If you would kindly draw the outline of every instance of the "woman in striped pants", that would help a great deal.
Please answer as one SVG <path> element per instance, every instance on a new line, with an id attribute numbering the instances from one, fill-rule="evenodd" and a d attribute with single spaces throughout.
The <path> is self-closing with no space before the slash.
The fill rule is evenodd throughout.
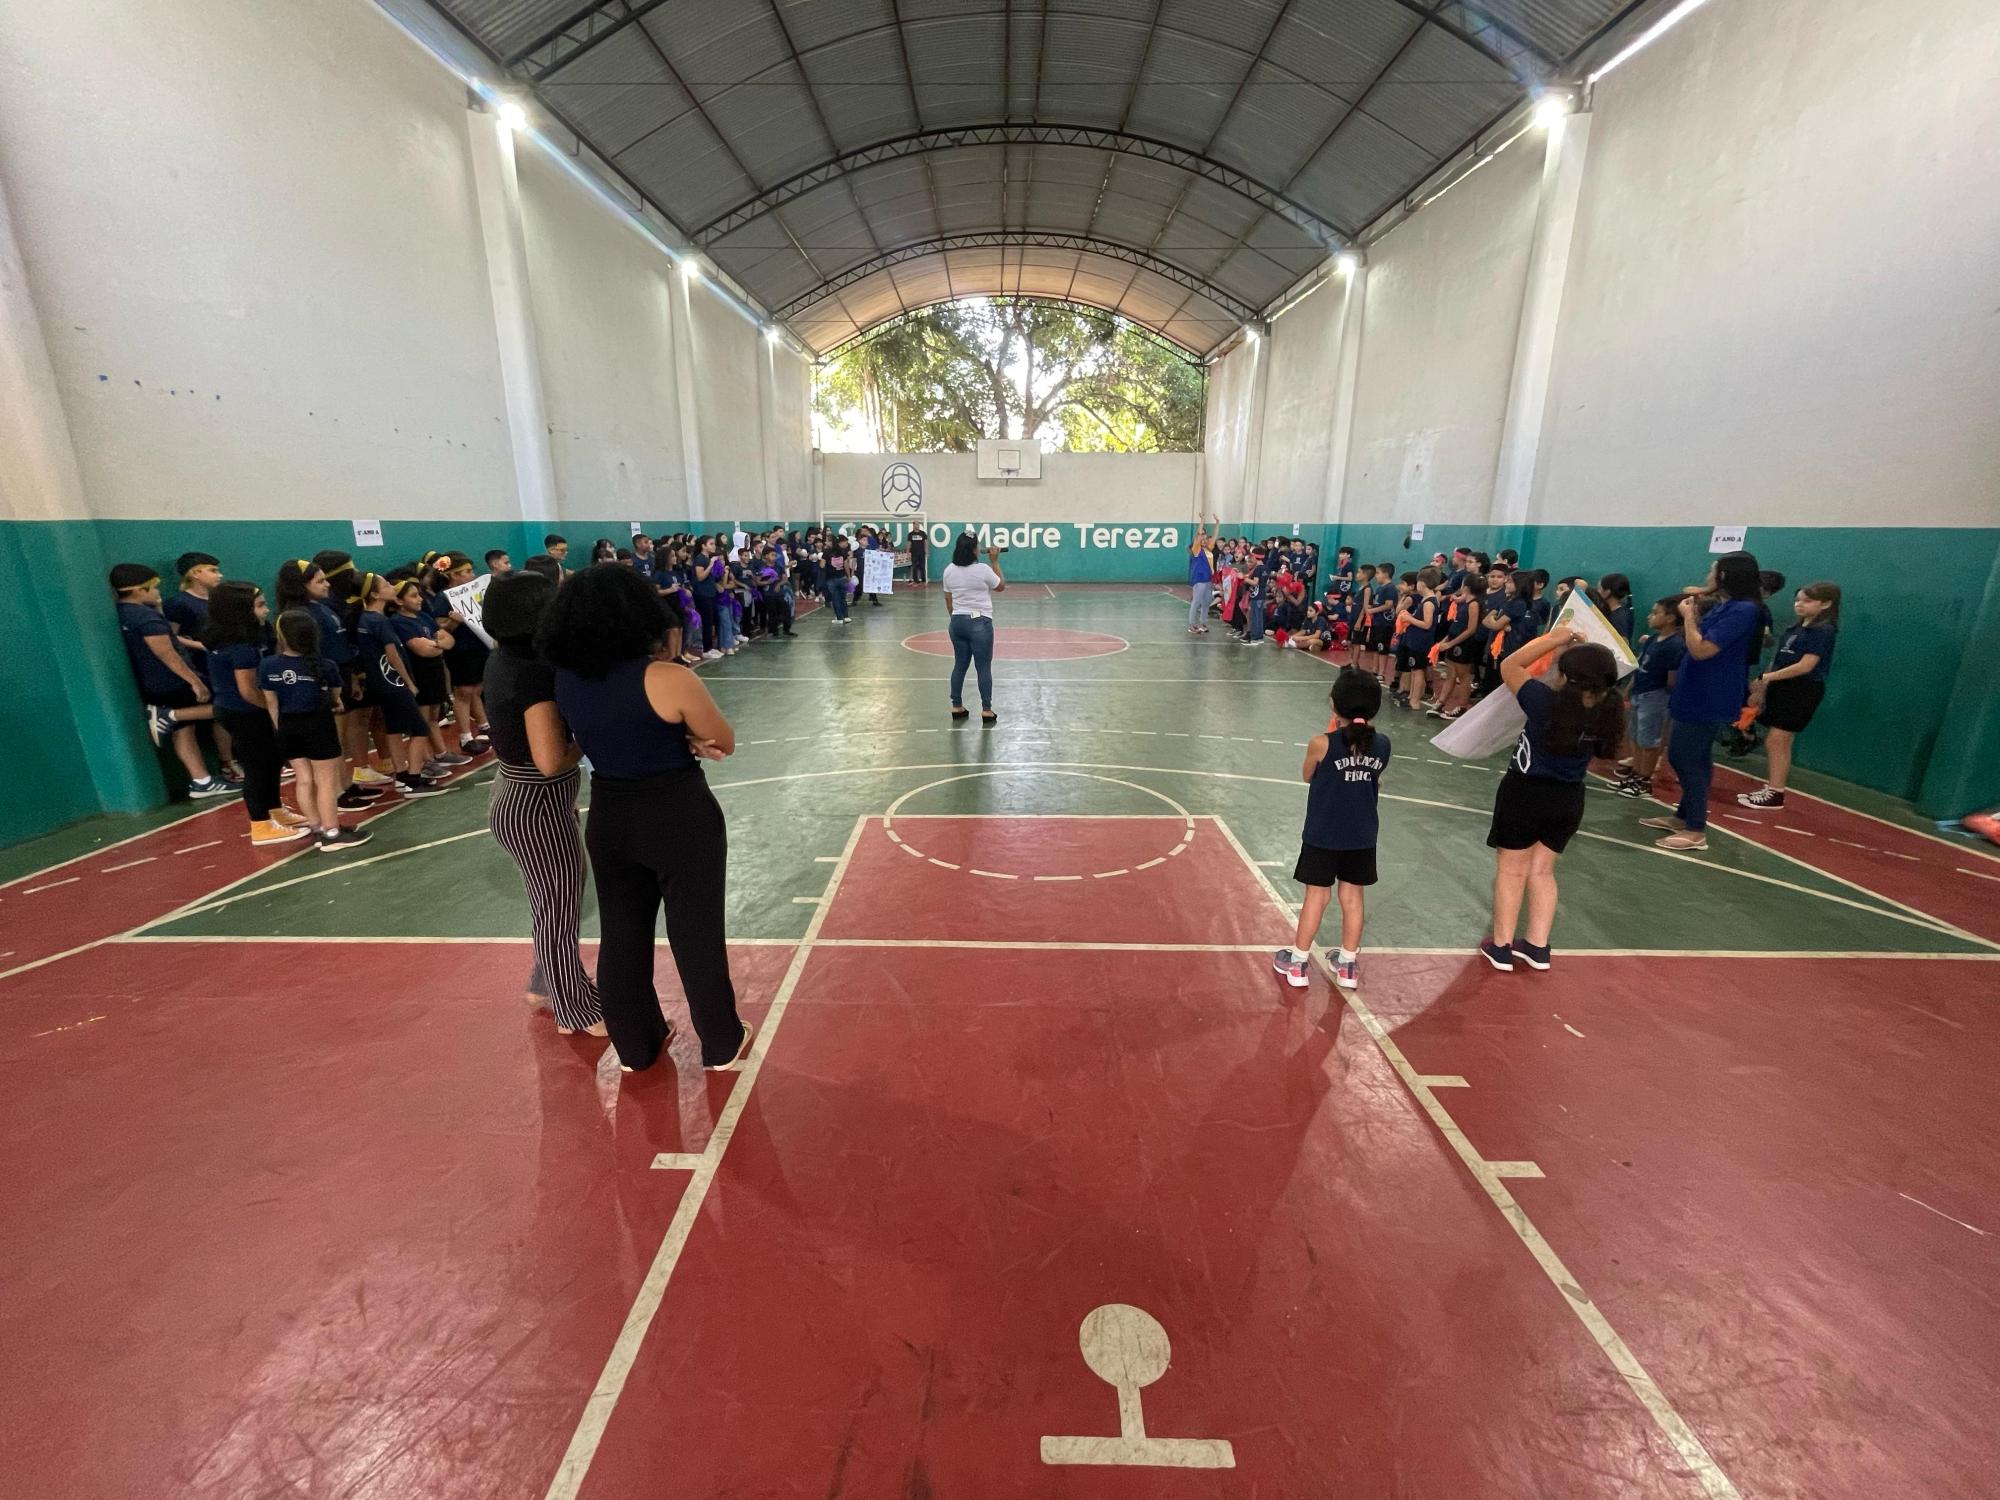
<path id="1" fill-rule="evenodd" d="M 534 963 L 528 986 L 530 1002 L 551 1005 L 559 1032 L 606 1036 L 599 994 L 577 951 L 585 868 L 576 812 L 580 751 L 570 739 L 554 703 L 554 671 L 534 655 L 535 625 L 556 588 L 545 577 L 523 571 L 492 582 L 483 601 L 483 625 L 499 644 L 486 669 L 484 688 L 493 746 L 500 762 L 488 819 L 493 835 L 519 866 L 531 909 Z"/>

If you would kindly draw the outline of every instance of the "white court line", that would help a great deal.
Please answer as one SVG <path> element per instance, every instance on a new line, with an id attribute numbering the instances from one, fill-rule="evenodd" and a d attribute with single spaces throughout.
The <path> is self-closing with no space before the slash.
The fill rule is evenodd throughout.
<path id="1" fill-rule="evenodd" d="M 1929 840 L 1961 853 L 1971 853 L 2000 864 L 2000 854 L 1991 854 L 1973 842 L 1948 838 L 1935 832 L 1910 826 L 1792 787 L 1787 787 L 1787 796 L 1812 800 L 1837 811 L 1868 820 L 1902 833 Z"/>
<path id="2" fill-rule="evenodd" d="M 108 867 L 98 873 L 114 873 L 141 866 L 147 863 L 155 862 L 157 856 L 148 856 L 141 859 Z"/>
<path id="3" fill-rule="evenodd" d="M 0 972 L 0 981 L 77 955 L 107 944 L 122 941 L 178 919 L 200 909 L 202 903 L 253 880 L 311 850 L 311 841 L 302 841 L 296 846 L 289 848 L 272 862 L 183 904 L 162 915 L 115 934 L 108 935 Z M 404 799 L 395 806 L 384 809 L 368 821 L 371 825 L 413 804 L 413 799 Z M 479 767 L 460 774 L 469 778 L 490 767 Z"/>
<path id="4" fill-rule="evenodd" d="M 580 1490 L 719 1167 L 772 1046 L 837 891 L 846 874 L 868 817 L 858 815 L 830 880 L 825 903 L 816 910 L 788 965 L 739 1079 L 714 1122 L 710 1136 L 681 1195 L 675 1214 L 636 1296 L 544 1499 L 573 1500 Z"/>
<path id="5" fill-rule="evenodd" d="M 701 1153 L 658 1153 L 651 1164 L 654 1170 L 698 1170 L 703 1160 Z"/>
<path id="6" fill-rule="evenodd" d="M 77 883 L 81 880 L 82 876 L 74 876 L 41 885 L 27 888 L 21 894 L 31 895 L 70 884 Z"/>
<path id="7" fill-rule="evenodd" d="M 182 825 L 195 819 L 240 806 L 237 799 L 225 799 L 219 803 L 197 807 L 179 816 L 147 829 L 4 881 L 0 881 L 0 892 L 29 880 L 35 880 L 62 868 L 90 859 L 137 841 Z"/>
<path id="8" fill-rule="evenodd" d="M 1899 1191 L 1898 1196 L 1982 1237 L 1989 1237 L 1989 1231 L 1982 1229 L 1948 1214 L 1921 1200 Z"/>
<path id="9" fill-rule="evenodd" d="M 1418 1103 L 1484 1191 L 1572 1311 L 1713 1500 L 1740 1500 L 1740 1494 L 1703 1444 L 1530 1219 L 1499 1173 L 1477 1151 L 1356 990 L 1336 990 Z M 1217 818 L 1218 828 L 1280 908 L 1286 905 L 1225 822 Z M 1323 956 L 1316 956 L 1318 966 L 1331 977 Z"/>
<path id="10" fill-rule="evenodd" d="M 1962 874 L 1991 881 L 2000 881 L 2000 875 L 1979 871 L 1964 867 L 1956 867 L 1956 872 Z"/>
<path id="11" fill-rule="evenodd" d="M 1419 1080 L 1425 1087 L 1433 1089 L 1448 1087 L 1463 1088 L 1469 1087 L 1467 1081 L 1460 1075 L 1434 1075 L 1419 1075 Z"/>
<path id="12" fill-rule="evenodd" d="M 219 846 L 223 841 L 218 839 L 170 851 L 172 855 L 179 855 Z"/>
<path id="13" fill-rule="evenodd" d="M 1564 1022 L 1564 1029 L 1580 1039 L 1584 1039 L 1585 1034 L 1568 1023 Z"/>
<path id="14" fill-rule="evenodd" d="M 413 945 L 531 945 L 532 937 L 525 935 L 397 935 L 363 934 L 335 935 L 230 934 L 209 935 L 136 932 L 105 940 L 114 944 L 259 944 L 280 945 L 305 944 L 354 945 L 406 944 Z M 726 937 L 725 944 L 731 947 L 796 947 L 797 938 Z M 579 941 L 585 948 L 597 945 L 598 938 L 583 937 Z"/>

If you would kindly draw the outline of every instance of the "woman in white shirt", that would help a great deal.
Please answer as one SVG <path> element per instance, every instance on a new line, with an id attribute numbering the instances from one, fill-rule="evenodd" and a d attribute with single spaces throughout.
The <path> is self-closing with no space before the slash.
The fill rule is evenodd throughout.
<path id="1" fill-rule="evenodd" d="M 1007 586 L 998 568 L 999 548 L 988 547 L 986 563 L 977 562 L 978 548 L 974 537 L 967 533 L 958 538 L 951 565 L 945 569 L 941 581 L 950 616 L 949 635 L 955 657 L 950 682 L 951 718 L 963 722 L 969 715 L 961 700 L 968 665 L 976 665 L 978 686 L 982 702 L 982 722 L 990 726 L 998 721 L 992 706 L 993 597 Z"/>

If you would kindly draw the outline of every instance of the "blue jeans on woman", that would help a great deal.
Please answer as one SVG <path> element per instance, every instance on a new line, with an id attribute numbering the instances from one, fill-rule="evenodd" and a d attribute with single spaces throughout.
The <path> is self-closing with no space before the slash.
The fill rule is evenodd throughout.
<path id="1" fill-rule="evenodd" d="M 1722 727 L 1720 723 L 1673 721 L 1668 740 L 1667 758 L 1681 785 L 1681 798 L 1675 813 L 1691 832 L 1705 832 L 1713 766 L 1715 738 Z"/>
<path id="2" fill-rule="evenodd" d="M 983 711 L 992 710 L 992 682 L 993 622 L 989 617 L 954 614 L 950 619 L 949 636 L 954 652 L 954 664 L 950 680 L 950 701 L 953 709 L 962 708 L 963 685 L 969 665 L 975 665 Z"/>
<path id="3" fill-rule="evenodd" d="M 828 573 L 823 588 L 823 595 L 827 603 L 832 609 L 837 620 L 847 620 L 849 604 L 846 575 Z"/>

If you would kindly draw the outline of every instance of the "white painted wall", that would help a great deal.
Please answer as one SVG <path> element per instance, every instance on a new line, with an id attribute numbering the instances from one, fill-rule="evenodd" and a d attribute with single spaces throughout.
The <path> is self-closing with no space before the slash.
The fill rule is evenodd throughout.
<path id="1" fill-rule="evenodd" d="M 1243 342 L 1229 355 L 1210 366 L 1204 434 L 1202 511 L 1232 525 L 1248 520 L 1245 493 L 1248 440 L 1255 386 L 1255 365 L 1261 354 L 1258 347 Z"/>
<path id="2" fill-rule="evenodd" d="M 1321 521 L 1331 481 L 1329 466 L 1338 385 L 1340 325 L 1350 283 L 1336 276 L 1272 322 L 1270 375 L 1266 393 L 1266 419 L 1255 518 Z"/>
<path id="3" fill-rule="evenodd" d="M 976 478 L 976 456 L 971 454 L 827 454 L 823 457 L 826 510 L 882 513 L 881 480 L 886 466 L 907 461 L 921 474 L 925 512 L 937 522 L 1046 520 L 1052 523 L 1177 523 L 1184 531 L 1193 511 L 1198 454 L 1044 454 L 1040 482 L 981 481 Z"/>
<path id="4" fill-rule="evenodd" d="M 272 6 L 259 0 L 110 0 L 103 4 L 11 4 L 0 9 L 0 167 L 92 509 L 102 517 L 479 516 L 513 491 L 494 334 L 468 159 L 462 88 L 365 3 Z"/>
<path id="5" fill-rule="evenodd" d="M 1538 139 L 1529 138 L 1477 171 L 1371 249 L 1343 521 L 1355 522 L 1485 522 L 1492 491 L 1527 268 L 1541 155 Z"/>
<path id="6" fill-rule="evenodd" d="M 88 512 L 102 518 L 227 520 L 354 517 L 514 520 L 519 513 L 462 84 L 365 0 L 108 0 L 103 5 L 0 4 L 0 179 L 76 452 Z M 560 519 L 672 521 L 689 513 L 667 256 L 626 217 L 523 138 L 519 143 L 520 217 Z M 702 284 L 691 289 L 694 421 L 710 515 L 803 517 L 810 512 L 809 367 Z"/>
<path id="7" fill-rule="evenodd" d="M 1988 0 L 1716 0 L 1598 85 L 1556 339 L 1530 523 L 2000 526 L 2000 110 L 2000 10 Z M 1533 132 L 1371 246 L 1343 521 L 1488 523 L 1544 150 Z M 1257 521 L 1321 520 L 1303 448 L 1332 417 L 1336 354 L 1327 287 L 1274 324 Z M 1241 518 L 1253 350 L 1241 347 L 1211 371 L 1206 479 L 1227 520 Z"/>
<path id="8" fill-rule="evenodd" d="M 1974 525 L 2000 525 L 2000 67 L 2000 6 L 1984 0 L 1726 0 L 1708 6 L 1600 83 L 1552 387 L 1549 462 L 1532 520 L 1576 523 L 1641 517 L 1653 523 Z"/>
<path id="9" fill-rule="evenodd" d="M 585 187 L 538 151 L 519 152 L 523 225 L 557 491 L 563 519 L 597 521 L 611 516 L 646 520 L 686 515 L 686 488 L 676 403 L 670 295 L 673 265 L 655 244 L 613 214 Z"/>

